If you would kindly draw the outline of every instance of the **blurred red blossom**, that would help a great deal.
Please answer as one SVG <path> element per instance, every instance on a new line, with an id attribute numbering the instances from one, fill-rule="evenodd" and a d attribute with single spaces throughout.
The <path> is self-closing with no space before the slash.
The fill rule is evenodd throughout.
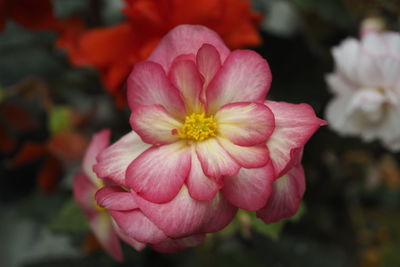
<path id="1" fill-rule="evenodd" d="M 71 64 L 78 66 L 90 65 L 95 67 L 99 70 L 104 87 L 115 97 L 117 106 L 122 107 L 126 105 L 125 90 L 125 81 L 134 64 L 147 58 L 163 36 L 174 27 L 181 24 L 199 24 L 204 25 L 216 31 L 230 48 L 234 49 L 249 46 L 259 45 L 261 41 L 256 26 L 262 16 L 250 9 L 250 0 L 206 0 L 196 1 L 174 0 L 125 0 L 126 5 L 123 11 L 127 18 L 126 22 L 110 27 L 97 28 L 85 31 L 81 26 L 77 25 L 64 33 L 58 41 L 57 45 L 67 51 Z"/>

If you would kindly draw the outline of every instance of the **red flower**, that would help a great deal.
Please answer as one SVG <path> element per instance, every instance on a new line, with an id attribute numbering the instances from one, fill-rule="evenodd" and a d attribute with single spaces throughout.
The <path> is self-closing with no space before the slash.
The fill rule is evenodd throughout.
<path id="1" fill-rule="evenodd" d="M 73 38 L 69 35 L 67 39 L 64 33 L 58 42 L 58 46 L 67 50 L 71 63 L 77 66 L 90 65 L 95 67 L 99 70 L 104 87 L 115 97 L 118 106 L 125 106 L 125 81 L 134 64 L 147 58 L 163 36 L 171 29 L 180 24 L 202 24 L 216 31 L 224 40 L 229 47 L 233 49 L 248 46 L 257 45 L 261 42 L 255 25 L 261 16 L 250 10 L 250 4 L 248 0 L 207 0 L 197 1 L 175 0 L 126 0 L 126 6 L 122 12 L 127 16 L 127 22 L 111 27 L 94 29 L 86 31 L 82 31 Z"/>

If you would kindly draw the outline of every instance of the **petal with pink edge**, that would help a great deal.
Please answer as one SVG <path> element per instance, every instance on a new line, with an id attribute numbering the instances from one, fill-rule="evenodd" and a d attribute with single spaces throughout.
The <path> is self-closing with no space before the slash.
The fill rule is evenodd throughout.
<path id="1" fill-rule="evenodd" d="M 240 168 L 240 166 L 228 153 L 218 142 L 216 138 L 210 138 L 196 144 L 196 151 L 197 155 L 202 167 L 204 174 L 209 177 L 213 177 L 214 179 L 218 179 L 222 176 L 227 175 L 231 176 L 236 175 Z"/>
<path id="2" fill-rule="evenodd" d="M 197 200 L 202 201 L 207 201 L 213 199 L 221 187 L 222 185 L 218 184 L 215 180 L 205 175 L 202 168 L 194 147 L 191 147 L 191 169 L 187 178 L 186 183 L 191 197 Z"/>
<path id="3" fill-rule="evenodd" d="M 305 182 L 304 171 L 301 165 L 296 165 L 298 166 L 293 167 L 290 171 L 283 176 L 279 178 L 274 182 L 272 194 L 268 201 L 266 206 L 261 209 L 257 211 L 257 217 L 261 218 L 265 223 L 270 223 L 275 222 L 283 218 L 289 217 L 294 215 L 297 211 L 300 205 L 305 189 Z"/>
<path id="4" fill-rule="evenodd" d="M 184 185 L 181 190 L 175 198 L 169 202 L 161 204 L 157 204 L 146 200 L 133 192 L 132 193 L 135 197 L 135 199 L 143 213 L 168 236 L 174 238 L 184 237 L 198 232 L 205 222 L 209 220 L 210 212 L 210 201 L 198 201 L 191 198 L 186 187 Z"/>
<path id="5" fill-rule="evenodd" d="M 130 211 L 111 211 L 110 213 L 112 217 L 116 223 L 127 236 L 133 239 L 143 243 L 159 243 L 165 240 L 167 237 L 162 230 L 161 230 L 148 218 L 139 210 L 137 209 Z"/>
<path id="6" fill-rule="evenodd" d="M 83 210 L 85 215 L 89 220 L 98 214 L 99 210 L 96 209 L 96 204 L 94 198 L 95 193 L 98 189 L 85 174 L 79 173 L 74 176 L 73 183 L 73 191 L 74 199 Z"/>
<path id="7" fill-rule="evenodd" d="M 94 233 L 97 239 L 103 248 L 115 259 L 119 261 L 123 260 L 122 250 L 120 244 L 119 239 L 112 225 L 111 219 L 108 213 L 104 212 L 100 212 L 89 221 L 90 226 Z"/>
<path id="8" fill-rule="evenodd" d="M 175 60 L 171 67 L 169 74 L 169 77 L 172 83 L 180 92 L 185 104 L 187 113 L 190 114 L 194 112 L 198 113 L 202 112 L 202 106 L 200 102 L 200 96 L 202 89 L 203 83 L 203 79 L 198 71 L 195 63 L 191 60 Z"/>
<path id="9" fill-rule="evenodd" d="M 292 104 L 283 102 L 267 101 L 264 104 L 269 107 L 275 116 L 275 130 L 267 142 L 270 153 L 270 157 L 274 166 L 276 174 L 279 177 L 289 169 L 297 162 L 292 159 L 293 155 L 296 157 L 308 140 L 320 126 L 326 125 L 326 122 L 316 117 L 313 109 L 308 104 Z"/>
<path id="10" fill-rule="evenodd" d="M 237 211 L 237 207 L 231 205 L 219 192 L 211 202 L 210 207 L 210 214 L 209 219 L 204 225 L 201 230 L 201 232 L 206 233 L 212 233 L 217 232 L 221 230 L 227 226 L 233 219 Z"/>
<path id="11" fill-rule="evenodd" d="M 261 144 L 253 146 L 239 146 L 234 144 L 227 139 L 220 137 L 219 136 L 218 141 L 221 145 L 231 156 L 241 167 L 248 168 L 256 168 L 264 166 L 269 160 L 269 150 L 265 144 Z"/>
<path id="12" fill-rule="evenodd" d="M 111 134 L 110 130 L 106 129 L 94 135 L 86 151 L 85 155 L 83 159 L 83 171 L 92 182 L 96 185 L 100 187 L 102 185 L 102 181 L 98 179 L 97 175 L 95 174 L 93 170 L 93 166 L 97 163 L 96 159 L 97 155 L 103 151 L 109 144 L 110 134 Z"/>
<path id="13" fill-rule="evenodd" d="M 134 132 L 132 131 L 121 138 L 115 143 L 106 149 L 97 157 L 98 163 L 93 168 L 98 177 L 103 178 L 109 178 L 116 183 L 121 185 L 125 185 L 125 176 L 126 170 L 133 160 L 150 147 L 150 145 L 143 142 L 139 136 Z"/>
<path id="14" fill-rule="evenodd" d="M 178 136 L 173 134 L 173 129 L 180 129 L 182 125 L 181 123 L 172 117 L 170 115 L 164 107 L 160 105 L 152 105 L 150 106 L 138 106 L 132 110 L 132 113 L 130 119 L 130 123 L 134 131 L 141 137 L 144 142 L 151 144 L 158 145 L 171 143 L 180 140 Z"/>
<path id="15" fill-rule="evenodd" d="M 135 249 L 135 250 L 139 251 L 143 250 L 146 246 L 146 244 L 138 241 L 130 237 L 118 226 L 116 222 L 112 219 L 112 224 L 113 226 L 115 231 L 120 238 Z"/>
<path id="16" fill-rule="evenodd" d="M 184 103 L 179 93 L 178 89 L 174 87 L 168 79 L 165 72 L 159 64 L 149 61 L 145 61 L 136 64 L 128 79 L 128 83 L 127 98 L 130 109 L 133 110 L 140 105 L 151 105 L 160 104 L 171 114 L 175 117 L 179 118 L 185 111 Z"/>
<path id="17" fill-rule="evenodd" d="M 108 186 L 102 188 L 96 192 L 95 197 L 98 205 L 109 210 L 117 210 L 121 211 L 132 210 L 138 208 L 138 207 L 134 199 L 130 193 L 117 186 Z"/>
<path id="18" fill-rule="evenodd" d="M 206 92 L 207 104 L 207 109 L 209 113 L 214 113 L 221 107 L 229 103 L 236 102 L 263 102 L 270 87 L 272 78 L 269 66 L 266 60 L 255 52 L 250 50 L 234 50 L 228 57 L 209 85 Z"/>
<path id="19" fill-rule="evenodd" d="M 157 48 L 153 52 L 149 58 L 149 60 L 156 62 L 163 66 L 164 70 L 168 71 L 173 61 L 177 56 L 187 54 L 196 54 L 203 44 L 209 44 L 214 46 L 219 53 L 221 62 L 223 62 L 230 52 L 221 39 L 218 34 L 206 27 L 198 25 L 180 25 L 171 30 L 160 42 Z"/>
<path id="20" fill-rule="evenodd" d="M 250 169 L 242 168 L 237 175 L 230 177 L 224 177 L 224 186 L 221 191 L 223 195 L 230 203 L 239 208 L 254 211 L 258 210 L 265 206 L 266 203 L 272 192 L 272 186 L 275 179 L 275 173 L 271 162 L 263 167 Z"/>
<path id="21" fill-rule="evenodd" d="M 126 173 L 126 181 L 127 185 L 144 198 L 152 202 L 159 203 L 167 202 L 173 199 L 180 190 L 190 171 L 191 159 L 191 153 L 185 142 L 182 141 L 158 147 L 151 147 L 143 153 L 130 164 Z"/>
<path id="22" fill-rule="evenodd" d="M 203 234 L 197 234 L 199 235 L 194 235 L 178 239 L 175 239 L 169 238 L 162 242 L 157 244 L 154 244 L 153 247 L 156 251 L 163 253 L 173 253 L 181 251 L 189 247 L 193 247 L 198 245 L 204 241 L 205 235 Z"/>
<path id="23" fill-rule="evenodd" d="M 242 146 L 250 146 L 262 143 L 266 141 L 272 133 L 275 127 L 274 116 L 270 109 L 263 104 L 247 102 L 239 102 L 228 104 L 219 109 L 215 116 L 215 120 L 218 125 L 218 131 L 220 135 L 227 138 L 235 144 Z"/>
<path id="24" fill-rule="evenodd" d="M 207 88 L 210 82 L 221 67 L 221 63 L 220 56 L 216 48 L 213 46 L 209 44 L 203 44 L 197 53 L 196 57 L 196 61 L 199 72 L 200 72 L 204 79 L 204 88 Z"/>

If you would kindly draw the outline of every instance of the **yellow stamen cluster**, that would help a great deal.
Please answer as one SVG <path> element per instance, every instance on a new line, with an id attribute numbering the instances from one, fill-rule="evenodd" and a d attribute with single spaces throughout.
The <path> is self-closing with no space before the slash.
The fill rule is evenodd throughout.
<path id="1" fill-rule="evenodd" d="M 213 116 L 206 116 L 205 113 L 193 113 L 190 115 L 185 117 L 185 121 L 182 127 L 178 132 L 179 137 L 185 139 L 189 139 L 197 141 L 202 141 L 208 138 L 216 135 L 217 128 L 217 124 L 215 121 Z"/>

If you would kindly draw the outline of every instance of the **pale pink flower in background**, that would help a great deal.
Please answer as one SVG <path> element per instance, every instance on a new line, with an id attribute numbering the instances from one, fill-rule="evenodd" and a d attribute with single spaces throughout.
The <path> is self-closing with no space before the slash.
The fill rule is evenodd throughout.
<path id="1" fill-rule="evenodd" d="M 305 104 L 291 104 L 283 102 L 265 101 L 272 78 L 267 61 L 255 52 L 248 50 L 230 51 L 215 32 L 203 26 L 181 25 L 169 32 L 163 39 L 147 61 L 136 64 L 128 80 L 128 102 L 132 113 L 130 121 L 133 130 L 99 154 L 94 170 L 100 178 L 111 178 L 120 187 L 104 187 L 105 192 L 118 191 L 109 195 L 114 197 L 104 197 L 99 191 L 96 197 L 99 204 L 109 210 L 117 225 L 131 238 L 140 242 L 153 244 L 156 249 L 161 250 L 156 244 L 176 245 L 180 249 L 200 242 L 206 233 L 219 231 L 231 221 L 238 208 L 254 211 L 267 223 L 292 215 L 296 212 L 305 188 L 304 175 L 300 162 L 304 145 L 316 130 L 326 122 L 317 118 L 311 107 Z M 121 203 L 132 203 L 129 207 L 120 207 Z M 112 205 L 105 204 L 105 199 L 112 199 Z"/>
<path id="2" fill-rule="evenodd" d="M 368 32 L 362 36 L 360 41 L 353 38 L 346 39 L 332 51 L 336 65 L 335 72 L 328 75 L 326 79 L 331 90 L 335 97 L 327 107 L 326 116 L 332 128 L 342 135 L 361 136 L 364 141 L 380 140 L 389 149 L 395 151 L 400 149 L 400 34 L 393 32 Z"/>

